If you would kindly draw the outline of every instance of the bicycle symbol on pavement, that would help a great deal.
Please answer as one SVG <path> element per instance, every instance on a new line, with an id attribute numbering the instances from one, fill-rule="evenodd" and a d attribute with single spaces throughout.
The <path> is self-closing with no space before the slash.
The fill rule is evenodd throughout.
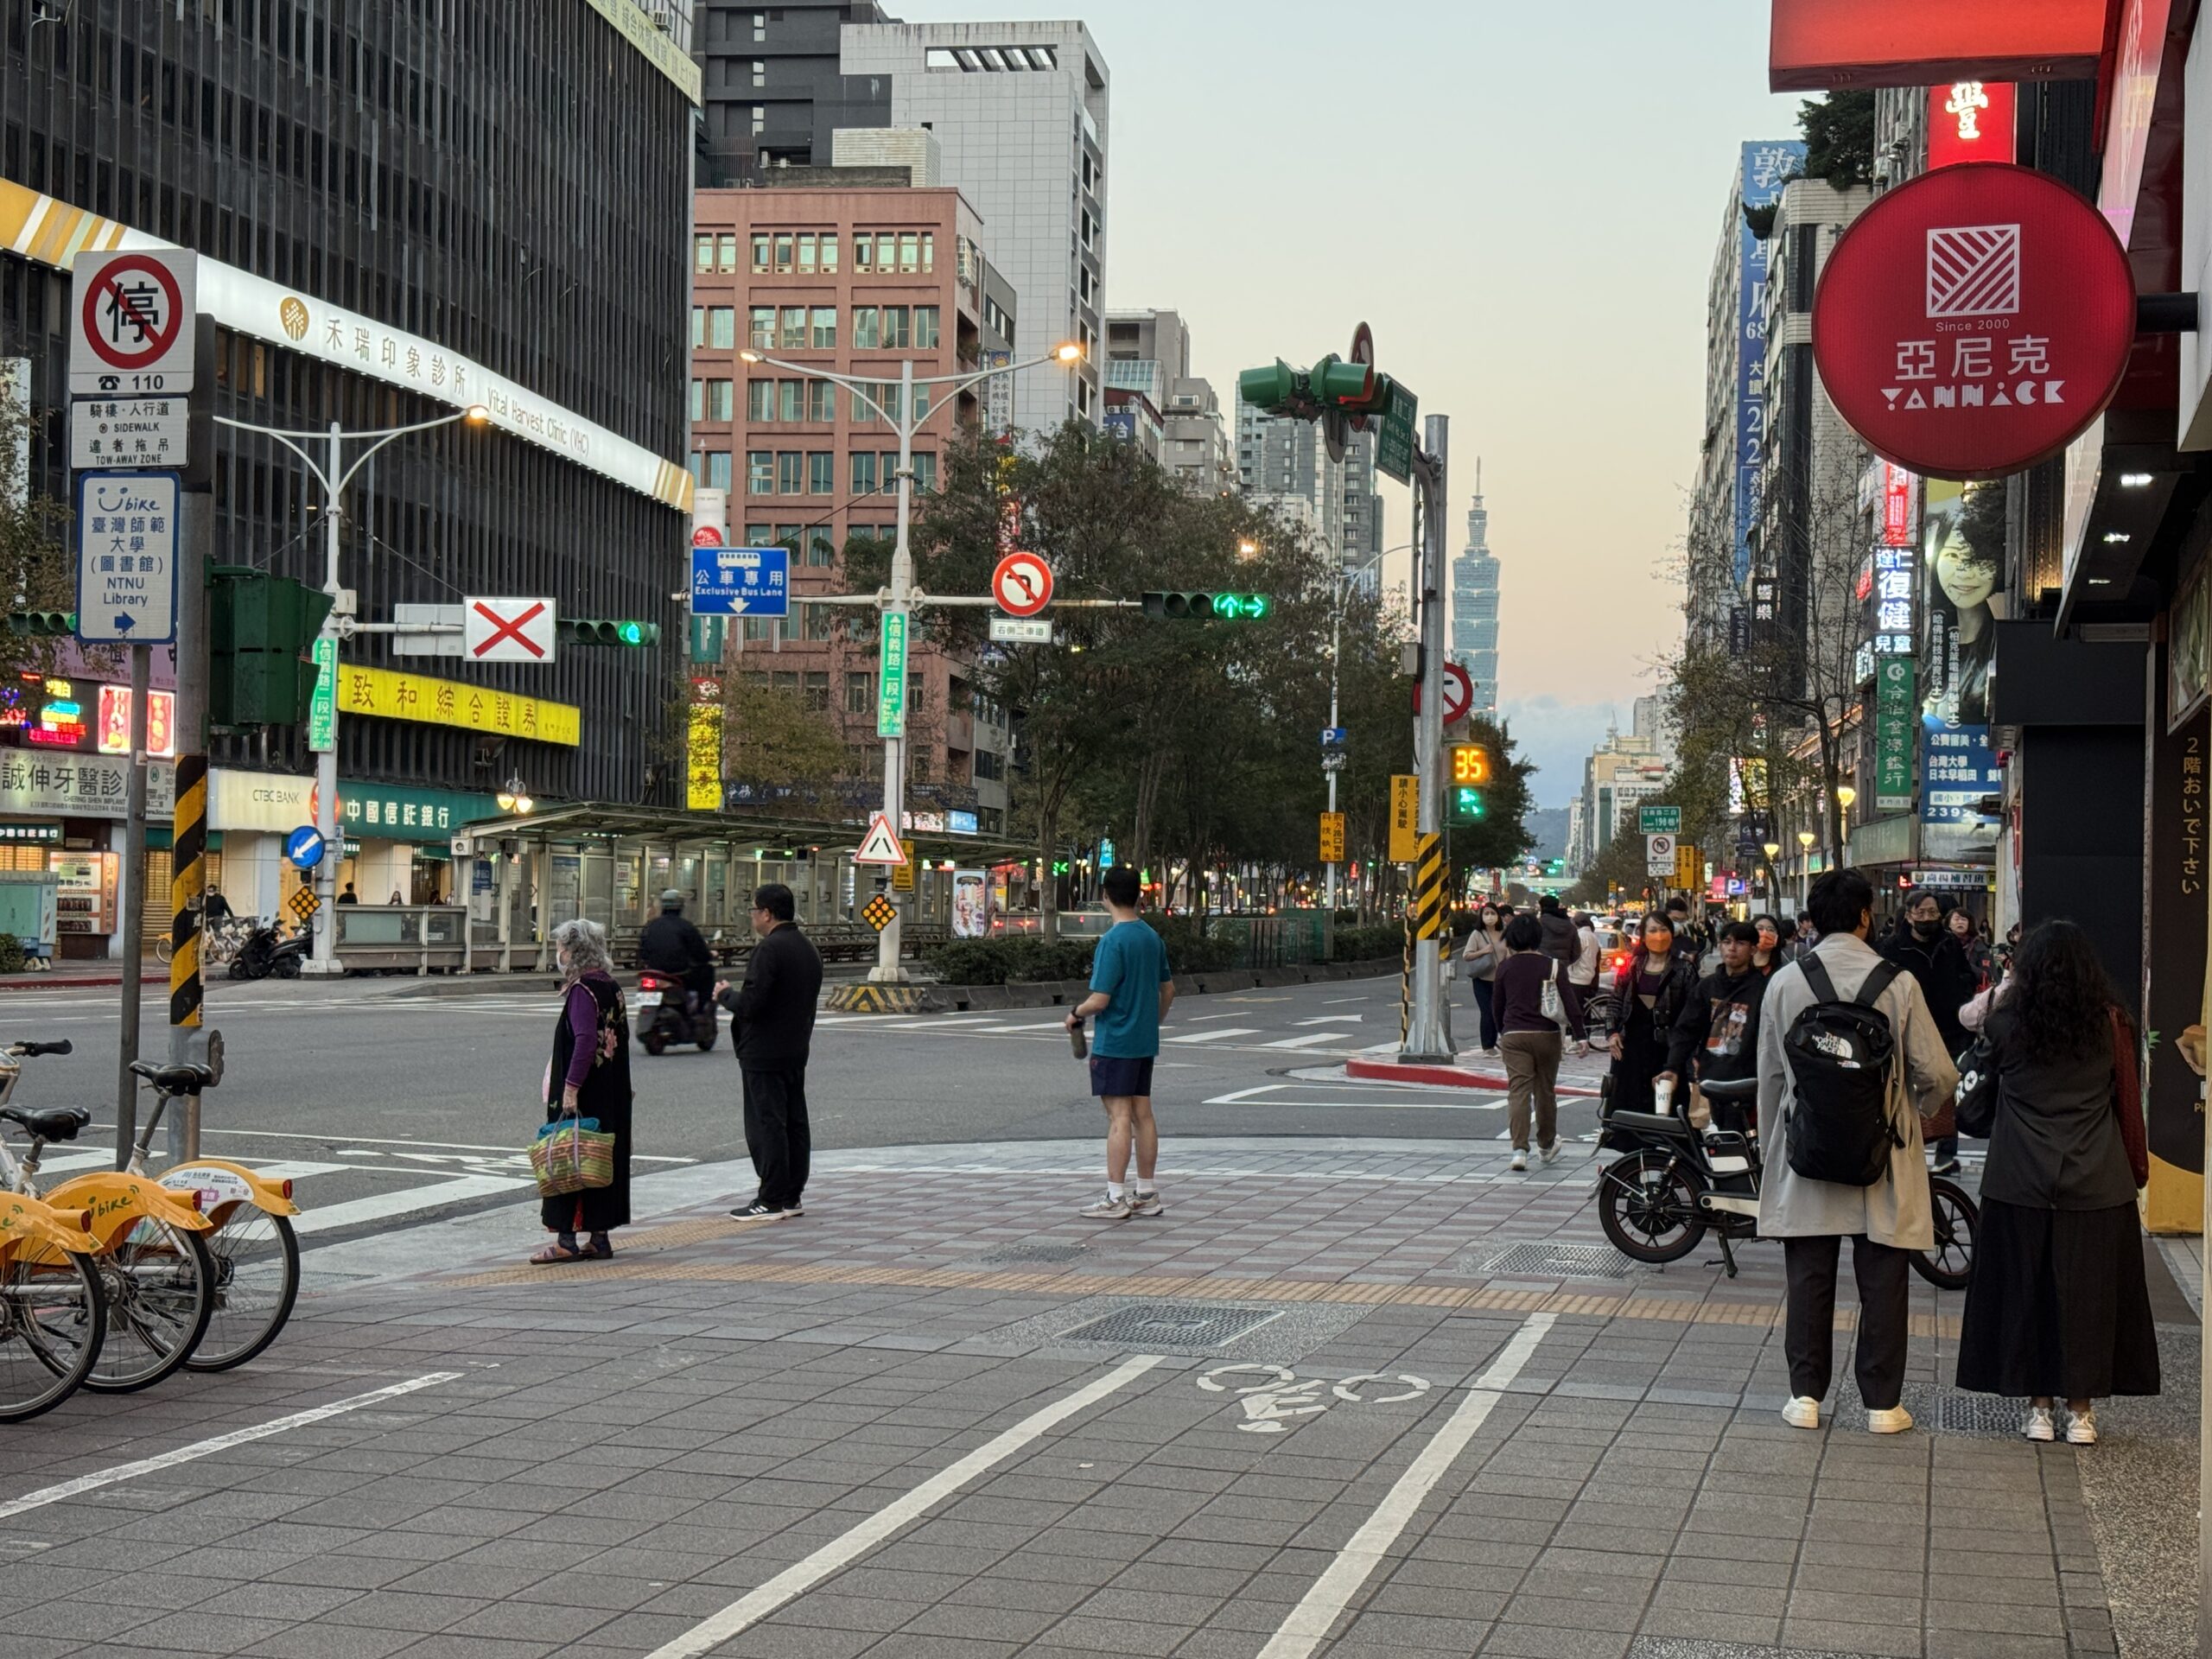
<path id="1" fill-rule="evenodd" d="M 1237 1363 L 1216 1367 L 1198 1377 L 1198 1387 L 1208 1392 L 1230 1392 L 1237 1395 L 1245 1419 L 1236 1425 L 1240 1431 L 1258 1433 L 1282 1433 L 1290 1420 L 1326 1412 L 1334 1402 L 1388 1404 L 1415 1399 L 1429 1392 L 1433 1385 L 1426 1379 L 1408 1374 L 1359 1374 L 1330 1384 L 1318 1378 L 1300 1379 L 1291 1369 L 1265 1363 Z M 1403 1384 L 1402 1391 L 1368 1396 L 1361 1391 L 1360 1384 Z M 1261 1373 L 1261 1379 L 1244 1384 L 1217 1380 L 1238 1373 Z"/>

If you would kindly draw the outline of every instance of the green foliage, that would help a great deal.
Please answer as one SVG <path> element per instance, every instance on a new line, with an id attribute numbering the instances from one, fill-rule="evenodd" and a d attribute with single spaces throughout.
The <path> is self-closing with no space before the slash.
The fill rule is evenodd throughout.
<path id="1" fill-rule="evenodd" d="M 1173 973 L 1216 971 L 1233 966 L 1238 951 L 1235 942 L 1204 934 L 1197 922 L 1190 918 L 1147 915 L 1145 918 L 1160 935 Z"/>
<path id="2" fill-rule="evenodd" d="M 925 950 L 923 958 L 950 984 L 988 985 L 1065 981 L 1087 977 L 1096 940 L 1071 938 L 1052 939 L 1024 935 L 999 938 L 953 940 Z"/>
<path id="3" fill-rule="evenodd" d="M 1766 241 L 1771 235 L 1780 204 L 1778 200 L 1761 206 L 1746 203 L 1743 205 L 1742 213 L 1745 224 L 1757 241 Z"/>
<path id="4" fill-rule="evenodd" d="M 797 693 L 769 685 L 743 671 L 728 675 L 724 690 L 723 772 L 726 784 L 748 785 L 764 800 L 801 805 L 817 801 L 842 772 L 848 762 L 847 748 L 828 715 L 808 709 Z"/>
<path id="5" fill-rule="evenodd" d="M 23 972 L 27 965 L 27 957 L 20 940 L 16 935 L 0 932 L 0 974 Z"/>
<path id="6" fill-rule="evenodd" d="M 1806 174 L 1840 189 L 1869 185 L 1872 178 L 1876 93 L 1871 89 L 1833 91 L 1821 102 L 1807 101 L 1801 105 L 1799 124 L 1807 145 Z"/>
<path id="7" fill-rule="evenodd" d="M 1339 962 L 1360 962 L 1402 957 L 1405 931 L 1401 924 L 1357 926 L 1338 925 L 1334 931 L 1331 960 Z"/>

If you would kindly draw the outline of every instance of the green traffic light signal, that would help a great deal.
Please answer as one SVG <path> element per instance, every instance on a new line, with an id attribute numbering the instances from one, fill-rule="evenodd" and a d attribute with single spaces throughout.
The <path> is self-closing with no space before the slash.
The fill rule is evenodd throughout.
<path id="1" fill-rule="evenodd" d="M 1452 822 L 1458 823 L 1471 823 L 1481 822 L 1485 816 L 1485 805 L 1482 790 L 1472 785 L 1457 785 L 1452 791 Z"/>
<path id="2" fill-rule="evenodd" d="M 632 620 L 588 619 L 562 619 L 557 625 L 562 637 L 569 644 L 582 646 L 612 645 L 641 647 L 658 644 L 660 632 L 658 624 Z"/>
<path id="3" fill-rule="evenodd" d="M 1147 616 L 1160 620 L 1211 621 L 1214 620 L 1263 620 L 1271 613 L 1272 599 L 1268 594 L 1224 592 L 1191 592 L 1153 590 L 1141 594 L 1142 608 Z"/>
<path id="4" fill-rule="evenodd" d="M 1238 393 L 1243 401 L 1263 410 L 1278 410 L 1292 403 L 1299 397 L 1300 375 L 1279 359 L 1270 366 L 1243 371 L 1238 377 Z"/>

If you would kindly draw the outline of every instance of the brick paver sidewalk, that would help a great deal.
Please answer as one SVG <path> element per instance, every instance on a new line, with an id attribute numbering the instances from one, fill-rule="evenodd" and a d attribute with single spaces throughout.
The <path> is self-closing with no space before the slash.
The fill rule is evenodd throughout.
<path id="1" fill-rule="evenodd" d="M 241 1652 L 295 1659 L 925 1655 L 1513 1656 L 1519 1659 L 1770 1659 L 1779 1652 L 2020 1658 L 2178 1653 L 2193 1587 L 2195 1327 L 2166 1281 L 2167 1398 L 2113 1403 L 2094 1452 L 2020 1442 L 2010 1414 L 1945 1389 L 1960 1300 L 1916 1285 L 1911 1435 L 1865 1435 L 1842 1351 L 1830 1425 L 1808 1434 L 1780 1425 L 1779 1252 L 1755 1243 L 1732 1281 L 1695 1255 L 1663 1273 L 1630 1268 L 1601 1244 L 1588 1150 L 1523 1178 L 1481 1143 L 1259 1141 L 1170 1146 L 1164 1218 L 1100 1226 L 1071 1215 L 1091 1185 L 1090 1144 L 894 1149 L 824 1156 L 800 1221 L 741 1224 L 704 1204 L 620 1235 L 613 1263 L 519 1268 L 526 1218 L 500 1254 L 309 1295 L 281 1344 L 254 1366 L 122 1399 L 86 1397 L 7 1433 L 11 1467 L 0 1486 L 0 1651 L 10 1659 Z M 184 1462 L 214 1435 L 276 1429 Z"/>

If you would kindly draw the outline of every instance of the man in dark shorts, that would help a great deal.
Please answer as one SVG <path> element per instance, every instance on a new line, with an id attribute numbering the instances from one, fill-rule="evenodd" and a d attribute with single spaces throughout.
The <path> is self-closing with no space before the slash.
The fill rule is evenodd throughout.
<path id="1" fill-rule="evenodd" d="M 1101 886 L 1116 924 L 1101 939 L 1095 953 L 1090 995 L 1069 1013 L 1065 1024 L 1074 1031 L 1086 1016 L 1097 1016 L 1089 1064 L 1092 1094 L 1102 1100 L 1109 1118 L 1106 1195 L 1079 1213 L 1096 1220 L 1157 1217 L 1165 1212 L 1154 1184 L 1158 1138 L 1151 1107 L 1152 1074 L 1159 1047 L 1159 1024 L 1173 1003 L 1175 990 L 1163 944 L 1157 931 L 1138 918 L 1139 884 L 1135 870 L 1120 865 L 1106 873 Z M 1124 1185 L 1133 1146 L 1138 1171 L 1134 1188 Z"/>

